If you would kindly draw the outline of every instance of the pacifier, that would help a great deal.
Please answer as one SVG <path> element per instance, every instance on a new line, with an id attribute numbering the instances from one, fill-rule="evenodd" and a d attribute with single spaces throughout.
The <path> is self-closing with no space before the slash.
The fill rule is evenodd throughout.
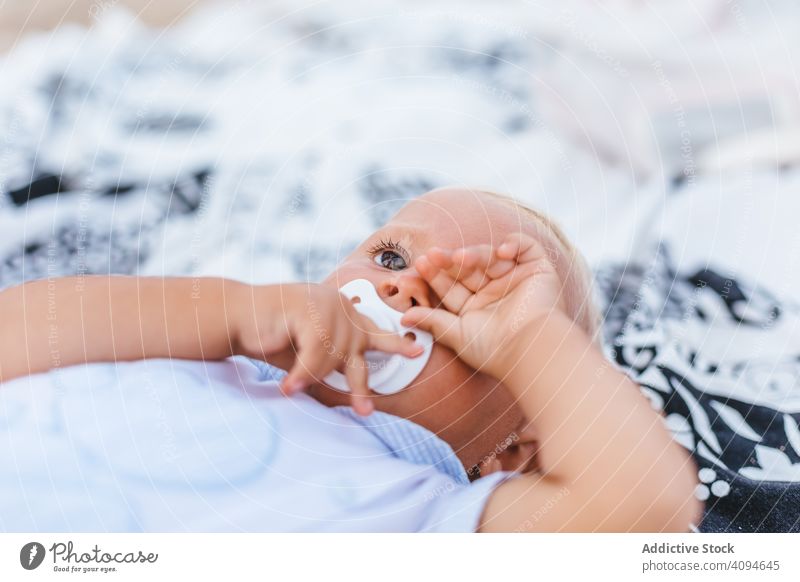
<path id="1" fill-rule="evenodd" d="M 402 313 L 391 308 L 379 297 L 374 286 L 367 279 L 356 279 L 341 287 L 339 291 L 352 301 L 354 307 L 358 312 L 372 320 L 380 329 L 401 335 L 412 333 L 417 343 L 423 346 L 424 352 L 415 358 L 408 358 L 398 354 L 369 350 L 365 352 L 365 362 L 368 368 L 368 387 L 378 394 L 386 395 L 398 392 L 409 386 L 421 372 L 429 360 L 433 344 L 433 338 L 431 334 L 421 330 L 401 325 Z M 326 383 L 343 392 L 351 391 L 344 374 L 334 370 L 323 379 Z"/>

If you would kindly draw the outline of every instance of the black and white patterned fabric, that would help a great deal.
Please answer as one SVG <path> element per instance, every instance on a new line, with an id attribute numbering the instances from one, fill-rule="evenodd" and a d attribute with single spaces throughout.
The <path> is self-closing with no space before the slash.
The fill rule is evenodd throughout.
<path id="1" fill-rule="evenodd" d="M 800 305 L 772 297 L 768 291 L 744 280 L 731 278 L 709 267 L 687 273 L 675 267 L 666 244 L 658 247 L 650 264 L 606 266 L 597 271 L 597 283 L 607 301 L 605 333 L 610 357 L 639 384 L 655 408 L 663 411 L 676 440 L 693 453 L 699 467 L 699 485 L 695 494 L 707 504 L 701 531 L 800 531 L 800 341 Z"/>
<path id="2" fill-rule="evenodd" d="M 541 121 L 533 110 L 532 49 L 513 20 L 498 7 L 476 21 L 442 9 L 406 8 L 396 2 L 376 2 L 373 16 L 354 18 L 348 10 L 364 9 L 363 3 L 336 3 L 308 12 L 288 10 L 279 19 L 258 2 L 206 8 L 168 33 L 144 27 L 124 11 L 111 7 L 90 32 L 68 29 L 24 43 L 1 63 L 2 86 L 16 89 L 0 92 L 0 228 L 9 235 L 0 244 L 0 286 L 27 279 L 76 273 L 223 274 L 259 282 L 320 277 L 330 271 L 339 258 L 412 196 L 441 185 L 487 183 L 487 175 L 527 184 L 532 174 L 530 148 L 557 150 L 540 129 Z"/>

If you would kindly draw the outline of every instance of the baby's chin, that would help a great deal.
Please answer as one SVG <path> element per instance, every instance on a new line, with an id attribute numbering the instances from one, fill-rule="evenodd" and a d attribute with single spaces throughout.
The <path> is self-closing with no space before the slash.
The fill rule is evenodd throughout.
<path id="1" fill-rule="evenodd" d="M 378 395 L 373 392 L 373 402 L 376 410 L 410 420 L 436 434 L 451 446 L 466 467 L 472 467 L 495 446 L 515 430 L 521 419 L 521 411 L 506 388 L 488 375 L 477 372 L 457 358 L 455 352 L 438 344 L 434 344 L 430 358 L 422 371 L 407 388 L 390 395 Z M 350 395 L 322 383 L 309 387 L 309 394 L 326 406 L 350 405 Z"/>
<path id="2" fill-rule="evenodd" d="M 476 372 L 457 357 L 453 351 L 435 342 L 432 348 L 430 358 L 419 374 L 407 388 L 392 396 L 400 396 L 404 394 L 414 394 L 425 391 L 426 395 L 437 395 L 437 398 L 445 398 L 475 376 Z"/>

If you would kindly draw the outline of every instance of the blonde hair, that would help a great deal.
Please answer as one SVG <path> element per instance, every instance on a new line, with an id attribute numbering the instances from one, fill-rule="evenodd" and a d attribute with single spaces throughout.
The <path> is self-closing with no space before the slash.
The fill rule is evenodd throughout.
<path id="1" fill-rule="evenodd" d="M 602 317 L 593 295 L 593 275 L 585 259 L 570 241 L 559 226 L 550 218 L 510 196 L 489 191 L 480 192 L 514 208 L 529 217 L 534 219 L 537 232 L 544 238 L 543 242 L 557 251 L 555 266 L 562 282 L 562 290 L 567 315 L 581 327 L 595 342 L 600 343 L 600 329 Z"/>

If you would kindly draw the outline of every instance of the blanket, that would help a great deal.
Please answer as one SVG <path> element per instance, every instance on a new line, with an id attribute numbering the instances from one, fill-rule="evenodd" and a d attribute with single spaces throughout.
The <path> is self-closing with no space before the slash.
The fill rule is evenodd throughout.
<path id="1" fill-rule="evenodd" d="M 734 278 L 712 266 L 688 271 L 677 268 L 665 243 L 655 249 L 649 262 L 605 266 L 597 270 L 597 283 L 606 301 L 604 331 L 609 357 L 639 383 L 654 408 L 661 410 L 675 439 L 692 452 L 699 468 L 696 495 L 707 503 L 701 530 L 717 532 L 800 531 L 800 320 L 800 304 L 779 299 L 747 279 Z"/>

